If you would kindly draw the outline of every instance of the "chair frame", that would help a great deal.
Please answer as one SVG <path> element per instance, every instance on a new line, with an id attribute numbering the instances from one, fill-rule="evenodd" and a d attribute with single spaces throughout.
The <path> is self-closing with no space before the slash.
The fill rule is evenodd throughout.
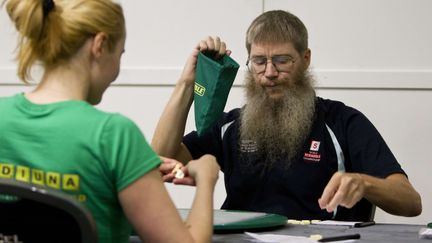
<path id="1" fill-rule="evenodd" d="M 70 196 L 60 191 L 57 191 L 53 189 L 42 187 L 27 183 L 19 182 L 12 179 L 0 179 L 0 194 L 4 194 L 14 196 L 20 198 L 32 200 L 61 210 L 71 215 L 75 220 L 79 226 L 81 233 L 81 242 L 90 243 L 98 242 L 97 227 L 94 219 L 92 215 L 85 206 Z"/>

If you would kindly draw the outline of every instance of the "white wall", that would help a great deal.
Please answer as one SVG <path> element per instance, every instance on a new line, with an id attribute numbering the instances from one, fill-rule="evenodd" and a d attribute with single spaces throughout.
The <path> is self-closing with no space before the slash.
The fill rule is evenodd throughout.
<path id="1" fill-rule="evenodd" d="M 128 36 L 125 54 L 122 61 L 122 72 L 117 81 L 106 93 L 100 108 L 109 111 L 118 111 L 130 117 L 140 126 L 146 137 L 150 140 L 159 116 L 171 92 L 185 60 L 192 48 L 199 40 L 208 35 L 219 35 L 226 41 L 233 52 L 232 57 L 243 65 L 231 91 L 226 110 L 239 106 L 243 103 L 242 82 L 244 66 L 247 56 L 244 46 L 244 34 L 250 22 L 264 10 L 275 9 L 289 10 L 300 17 L 309 29 L 312 58 L 312 67 L 318 81 L 318 94 L 326 98 L 340 100 L 362 111 L 376 126 L 408 174 L 412 183 L 422 196 L 424 209 L 422 215 L 413 218 L 395 217 L 378 210 L 375 218 L 380 222 L 398 222 L 422 224 L 432 221 L 432 190 L 428 185 L 428 176 L 432 157 L 428 149 L 432 144 L 428 136 L 432 132 L 432 34 L 429 29 L 432 17 L 428 12 L 432 7 L 432 2 L 428 0 L 383 0 L 379 1 L 369 0 L 356 1 L 348 0 L 306 1 L 284 0 L 194 0 L 172 1 L 166 0 L 150 1 L 129 0 L 122 1 L 127 19 Z M 15 46 L 15 34 L 3 8 L 0 14 L 0 97 L 32 88 L 22 86 L 16 78 L 12 52 Z M 167 186 L 178 207 L 190 207 L 193 188 Z M 215 206 L 220 207 L 225 195 L 221 173 L 215 196 Z M 188 120 L 187 131 L 194 129 L 192 110 Z"/>

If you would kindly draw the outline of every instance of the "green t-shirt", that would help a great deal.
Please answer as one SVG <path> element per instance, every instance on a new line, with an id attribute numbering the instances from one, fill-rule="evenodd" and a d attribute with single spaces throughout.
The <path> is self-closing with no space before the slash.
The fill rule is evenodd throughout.
<path id="1" fill-rule="evenodd" d="M 102 112 L 83 101 L 68 101 L 43 105 L 32 104 L 21 93 L 12 97 L 0 98 L 0 178 L 8 178 L 23 182 L 44 186 L 63 191 L 75 197 L 81 202 L 85 204 L 92 213 L 97 223 L 99 238 L 99 242 L 127 242 L 131 231 L 131 226 L 123 212 L 117 196 L 120 191 L 160 164 L 160 159 L 150 147 L 138 127 L 129 119 L 119 114 Z"/>

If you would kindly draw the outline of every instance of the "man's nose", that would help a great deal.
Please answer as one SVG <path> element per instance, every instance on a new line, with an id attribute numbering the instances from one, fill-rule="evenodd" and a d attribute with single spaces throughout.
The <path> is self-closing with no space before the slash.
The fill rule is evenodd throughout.
<path id="1" fill-rule="evenodd" d="M 279 73 L 276 67 L 273 63 L 271 59 L 269 59 L 266 64 L 265 71 L 264 75 L 267 77 L 273 77 L 278 76 Z"/>

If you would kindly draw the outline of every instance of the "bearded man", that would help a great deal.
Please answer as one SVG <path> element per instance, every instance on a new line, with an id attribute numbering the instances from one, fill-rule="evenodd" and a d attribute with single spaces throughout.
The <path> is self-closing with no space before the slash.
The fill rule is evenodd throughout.
<path id="1" fill-rule="evenodd" d="M 216 53 L 215 57 L 231 53 L 218 37 L 202 40 L 193 51 L 159 122 L 153 137 L 152 146 L 160 155 L 174 158 L 184 163 L 205 154 L 215 155 L 223 172 L 227 196 L 222 209 L 255 211 L 280 214 L 292 219 L 307 219 L 370 220 L 373 216 L 372 204 L 391 214 L 406 216 L 418 216 L 422 209 L 420 196 L 408 181 L 407 176 L 376 129 L 362 113 L 338 101 L 326 100 L 315 95 L 312 76 L 309 71 L 311 52 L 308 46 L 308 33 L 302 21 L 289 12 L 276 10 L 263 13 L 254 20 L 247 31 L 246 46 L 249 55 L 247 64 L 248 70 L 245 81 L 246 105 L 223 114 L 213 127 L 200 136 L 194 131 L 183 137 L 188 113 L 193 100 L 193 90 L 198 52 Z M 166 181 L 173 181 L 178 184 L 194 184 L 190 178 L 174 179 L 170 173 L 175 164 L 163 164 L 160 168 Z"/>

